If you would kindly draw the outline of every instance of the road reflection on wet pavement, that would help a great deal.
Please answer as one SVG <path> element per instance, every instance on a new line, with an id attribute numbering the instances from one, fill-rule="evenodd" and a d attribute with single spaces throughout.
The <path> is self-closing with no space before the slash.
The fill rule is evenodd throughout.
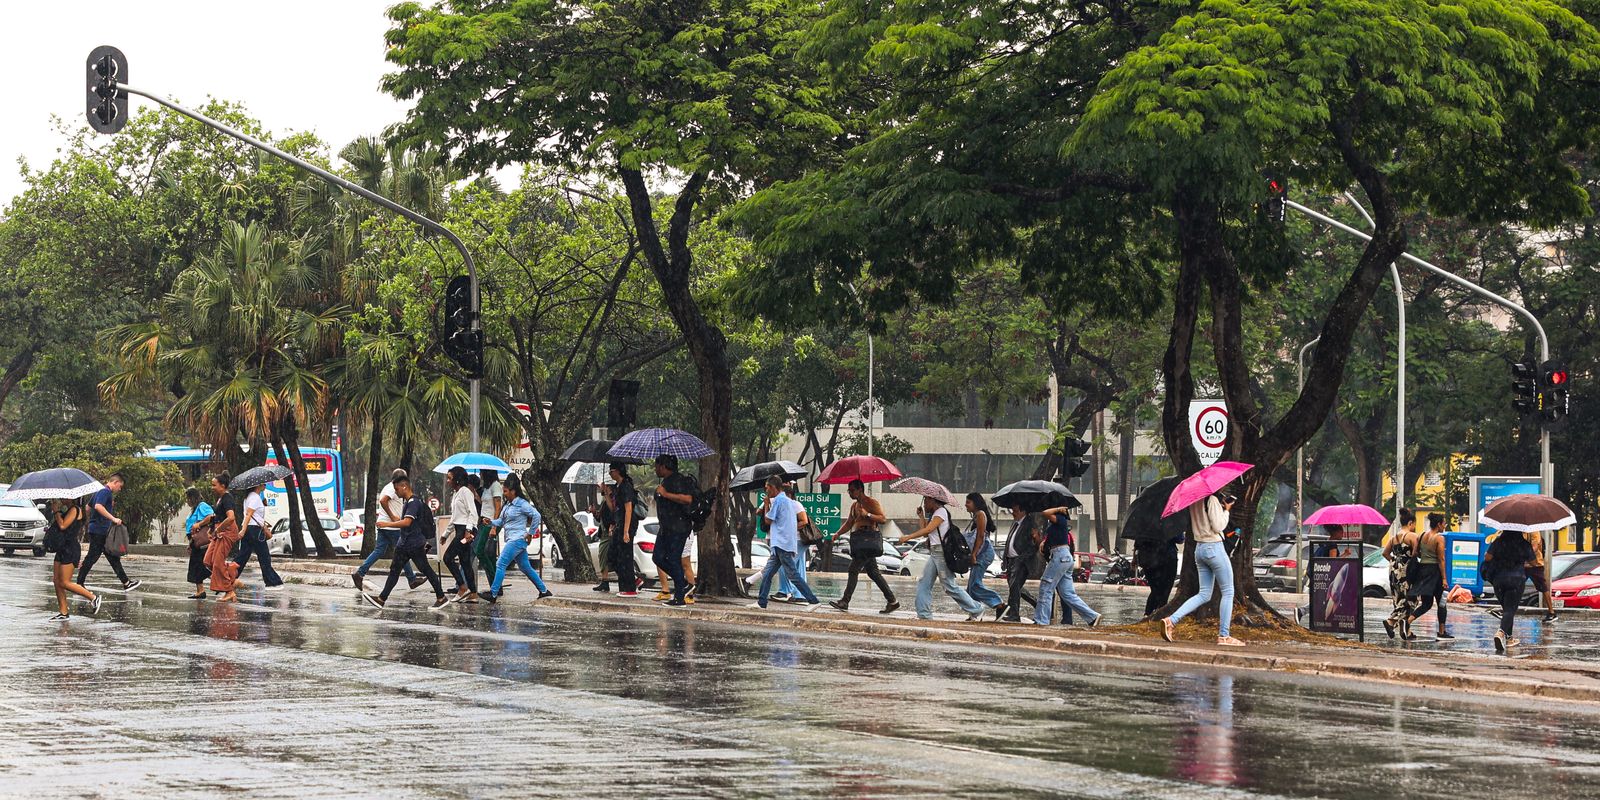
<path id="1" fill-rule="evenodd" d="M 474 797 L 1196 797 L 1266 796 L 1372 798 L 1475 796 L 1558 798 L 1593 796 L 1600 785 L 1600 715 L 1543 701 L 1480 700 L 1426 691 L 1343 686 L 1317 678 L 1205 670 L 660 619 L 533 608 L 522 586 L 500 606 L 453 606 L 440 615 L 425 610 L 426 592 L 398 595 L 383 613 L 360 604 L 354 591 L 292 584 L 279 594 L 244 591 L 238 606 L 187 600 L 179 568 L 139 563 L 145 586 L 127 596 L 109 593 L 101 617 L 49 622 L 53 604 L 44 560 L 0 560 L 0 795 L 8 797 Z"/>

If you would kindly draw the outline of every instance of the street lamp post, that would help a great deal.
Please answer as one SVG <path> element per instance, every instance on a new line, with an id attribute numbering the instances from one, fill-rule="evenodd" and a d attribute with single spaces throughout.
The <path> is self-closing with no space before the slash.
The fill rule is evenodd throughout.
<path id="1" fill-rule="evenodd" d="M 1296 592 L 1303 589 L 1305 573 L 1304 556 L 1305 538 L 1303 502 L 1304 462 L 1304 444 L 1296 450 L 1297 463 L 1296 468 L 1296 547 L 1295 551 L 1296 573 Z M 1297 393 L 1303 393 L 1304 385 L 1304 362 L 1307 351 L 1320 341 L 1320 335 L 1300 348 L 1297 359 L 1298 372 Z"/>

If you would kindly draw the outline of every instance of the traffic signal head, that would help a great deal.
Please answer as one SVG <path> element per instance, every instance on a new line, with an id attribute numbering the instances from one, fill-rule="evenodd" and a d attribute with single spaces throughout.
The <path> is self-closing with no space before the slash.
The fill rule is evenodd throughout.
<path id="1" fill-rule="evenodd" d="M 1283 223 L 1286 218 L 1286 204 L 1288 189 L 1287 179 L 1281 174 L 1276 172 L 1268 172 L 1264 174 L 1268 196 L 1263 208 L 1267 221 L 1274 223 Z"/>
<path id="2" fill-rule="evenodd" d="M 128 77 L 127 60 L 119 49 L 109 46 L 100 46 L 91 51 L 86 63 L 86 99 L 88 124 L 96 131 L 102 133 L 118 133 L 126 123 L 129 111 L 129 97 L 127 92 L 118 88 L 118 84 L 126 84 Z"/>
<path id="3" fill-rule="evenodd" d="M 1063 444 L 1063 452 L 1064 460 L 1062 470 L 1070 479 L 1080 477 L 1088 471 L 1091 463 L 1084 457 L 1090 449 L 1090 443 L 1084 440 L 1075 438 L 1066 440 Z"/>
<path id="4" fill-rule="evenodd" d="M 1570 398 L 1569 393 L 1571 377 L 1569 371 L 1562 365 L 1554 361 L 1547 361 L 1541 367 L 1539 378 L 1540 390 L 1540 421 L 1546 428 L 1561 424 L 1570 411 Z"/>
<path id="5" fill-rule="evenodd" d="M 460 276 L 451 280 L 445 291 L 441 344 L 447 356 L 458 363 L 468 374 L 469 378 L 481 378 L 483 369 L 483 349 L 482 334 L 477 325 L 478 314 L 473 311 L 471 279 L 467 276 Z"/>
<path id="6" fill-rule="evenodd" d="M 1540 406 L 1540 374 L 1535 364 L 1528 362 L 1518 362 L 1511 365 L 1513 395 L 1512 404 L 1514 409 L 1519 415 L 1528 416 L 1538 413 Z"/>

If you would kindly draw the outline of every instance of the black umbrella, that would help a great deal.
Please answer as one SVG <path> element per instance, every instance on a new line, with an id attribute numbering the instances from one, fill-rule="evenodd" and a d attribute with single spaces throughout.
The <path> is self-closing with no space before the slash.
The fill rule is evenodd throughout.
<path id="1" fill-rule="evenodd" d="M 4 496 L 9 499 L 49 500 L 54 499 L 74 499 L 98 492 L 105 487 L 88 474 L 76 468 L 55 468 L 23 474 L 12 483 Z"/>
<path id="2" fill-rule="evenodd" d="M 1169 477 L 1157 481 L 1149 486 L 1130 503 L 1127 516 L 1124 520 L 1120 536 L 1134 541 L 1165 542 L 1184 534 L 1187 529 L 1187 514 L 1176 514 L 1165 517 L 1161 516 L 1171 494 L 1181 480 L 1177 477 Z"/>
<path id="3" fill-rule="evenodd" d="M 616 443 L 612 440 L 594 439 L 586 439 L 573 444 L 562 453 L 560 460 L 570 462 L 617 463 L 637 465 L 647 463 L 641 459 L 613 456 L 608 453 Z"/>
<path id="4" fill-rule="evenodd" d="M 739 470 L 733 475 L 729 487 L 730 491 L 748 491 L 760 488 L 768 476 L 779 475 L 786 481 L 799 479 L 810 474 L 808 470 L 791 461 L 774 461 L 755 464 Z"/>
<path id="5" fill-rule="evenodd" d="M 1028 512 L 1038 512 L 1050 508 L 1060 507 L 1075 508 L 1080 507 L 1081 503 L 1068 488 L 1058 482 L 1039 480 L 1024 480 L 1006 486 L 993 496 L 993 500 L 997 506 L 1014 509 L 1019 508 Z"/>
<path id="6" fill-rule="evenodd" d="M 269 483 L 283 479 L 292 474 L 293 470 L 288 467 L 277 465 L 268 465 L 249 469 L 233 478 L 229 485 L 229 490 L 243 490 L 265 485 Z"/>

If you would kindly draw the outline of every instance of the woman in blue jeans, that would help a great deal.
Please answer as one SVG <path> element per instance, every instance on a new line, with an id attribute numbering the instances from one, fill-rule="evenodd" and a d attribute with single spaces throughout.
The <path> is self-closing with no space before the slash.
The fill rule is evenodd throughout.
<path id="1" fill-rule="evenodd" d="M 1231 636 L 1230 629 L 1234 600 L 1234 591 L 1232 565 L 1224 542 L 1224 534 L 1233 500 L 1230 496 L 1225 500 L 1213 495 L 1189 507 L 1190 532 L 1197 545 L 1195 559 L 1198 575 L 1199 592 L 1191 597 L 1172 615 L 1164 621 L 1162 635 L 1168 642 L 1173 641 L 1176 625 L 1184 618 L 1211 600 L 1214 586 L 1220 589 L 1219 622 L 1217 643 L 1224 646 L 1243 647 L 1245 643 Z"/>
<path id="2" fill-rule="evenodd" d="M 538 600 L 553 596 L 531 565 L 527 551 L 542 523 L 542 517 L 536 508 L 522 496 L 520 481 L 513 473 L 503 483 L 504 504 L 500 516 L 488 522 L 501 537 L 503 544 L 490 591 L 480 597 L 490 603 L 496 602 L 503 593 L 504 580 L 510 568 L 514 565 L 531 581 L 538 592 Z"/>
<path id="3" fill-rule="evenodd" d="M 1004 612 L 1005 602 L 999 594 L 983 584 L 987 569 L 994 561 L 996 557 L 992 539 L 996 529 L 989 506 L 981 493 L 974 492 L 967 495 L 965 506 L 973 521 L 964 535 L 973 558 L 973 565 L 968 575 L 967 592 L 975 601 L 995 610 L 997 620 Z"/>
<path id="4" fill-rule="evenodd" d="M 1062 624 L 1072 624 L 1074 611 L 1087 620 L 1090 627 L 1097 625 L 1101 618 L 1076 592 L 1072 575 L 1076 560 L 1071 540 L 1069 508 L 1057 507 L 1042 512 L 1032 521 L 1034 530 L 1042 529 L 1046 532 L 1041 548 L 1046 564 L 1041 580 L 1038 599 L 1033 620 L 1036 625 L 1050 625 L 1055 598 L 1059 597 L 1064 604 Z"/>
<path id="5" fill-rule="evenodd" d="M 986 609 L 957 584 L 955 574 L 946 563 L 942 548 L 943 536 L 961 534 L 951 522 L 949 512 L 942 502 L 924 497 L 922 511 L 927 522 L 919 529 L 898 539 L 903 543 L 926 536 L 930 544 L 929 558 L 919 579 L 915 604 L 917 616 L 922 619 L 933 619 L 933 586 L 937 582 L 968 616 L 966 621 L 977 621 Z"/>

